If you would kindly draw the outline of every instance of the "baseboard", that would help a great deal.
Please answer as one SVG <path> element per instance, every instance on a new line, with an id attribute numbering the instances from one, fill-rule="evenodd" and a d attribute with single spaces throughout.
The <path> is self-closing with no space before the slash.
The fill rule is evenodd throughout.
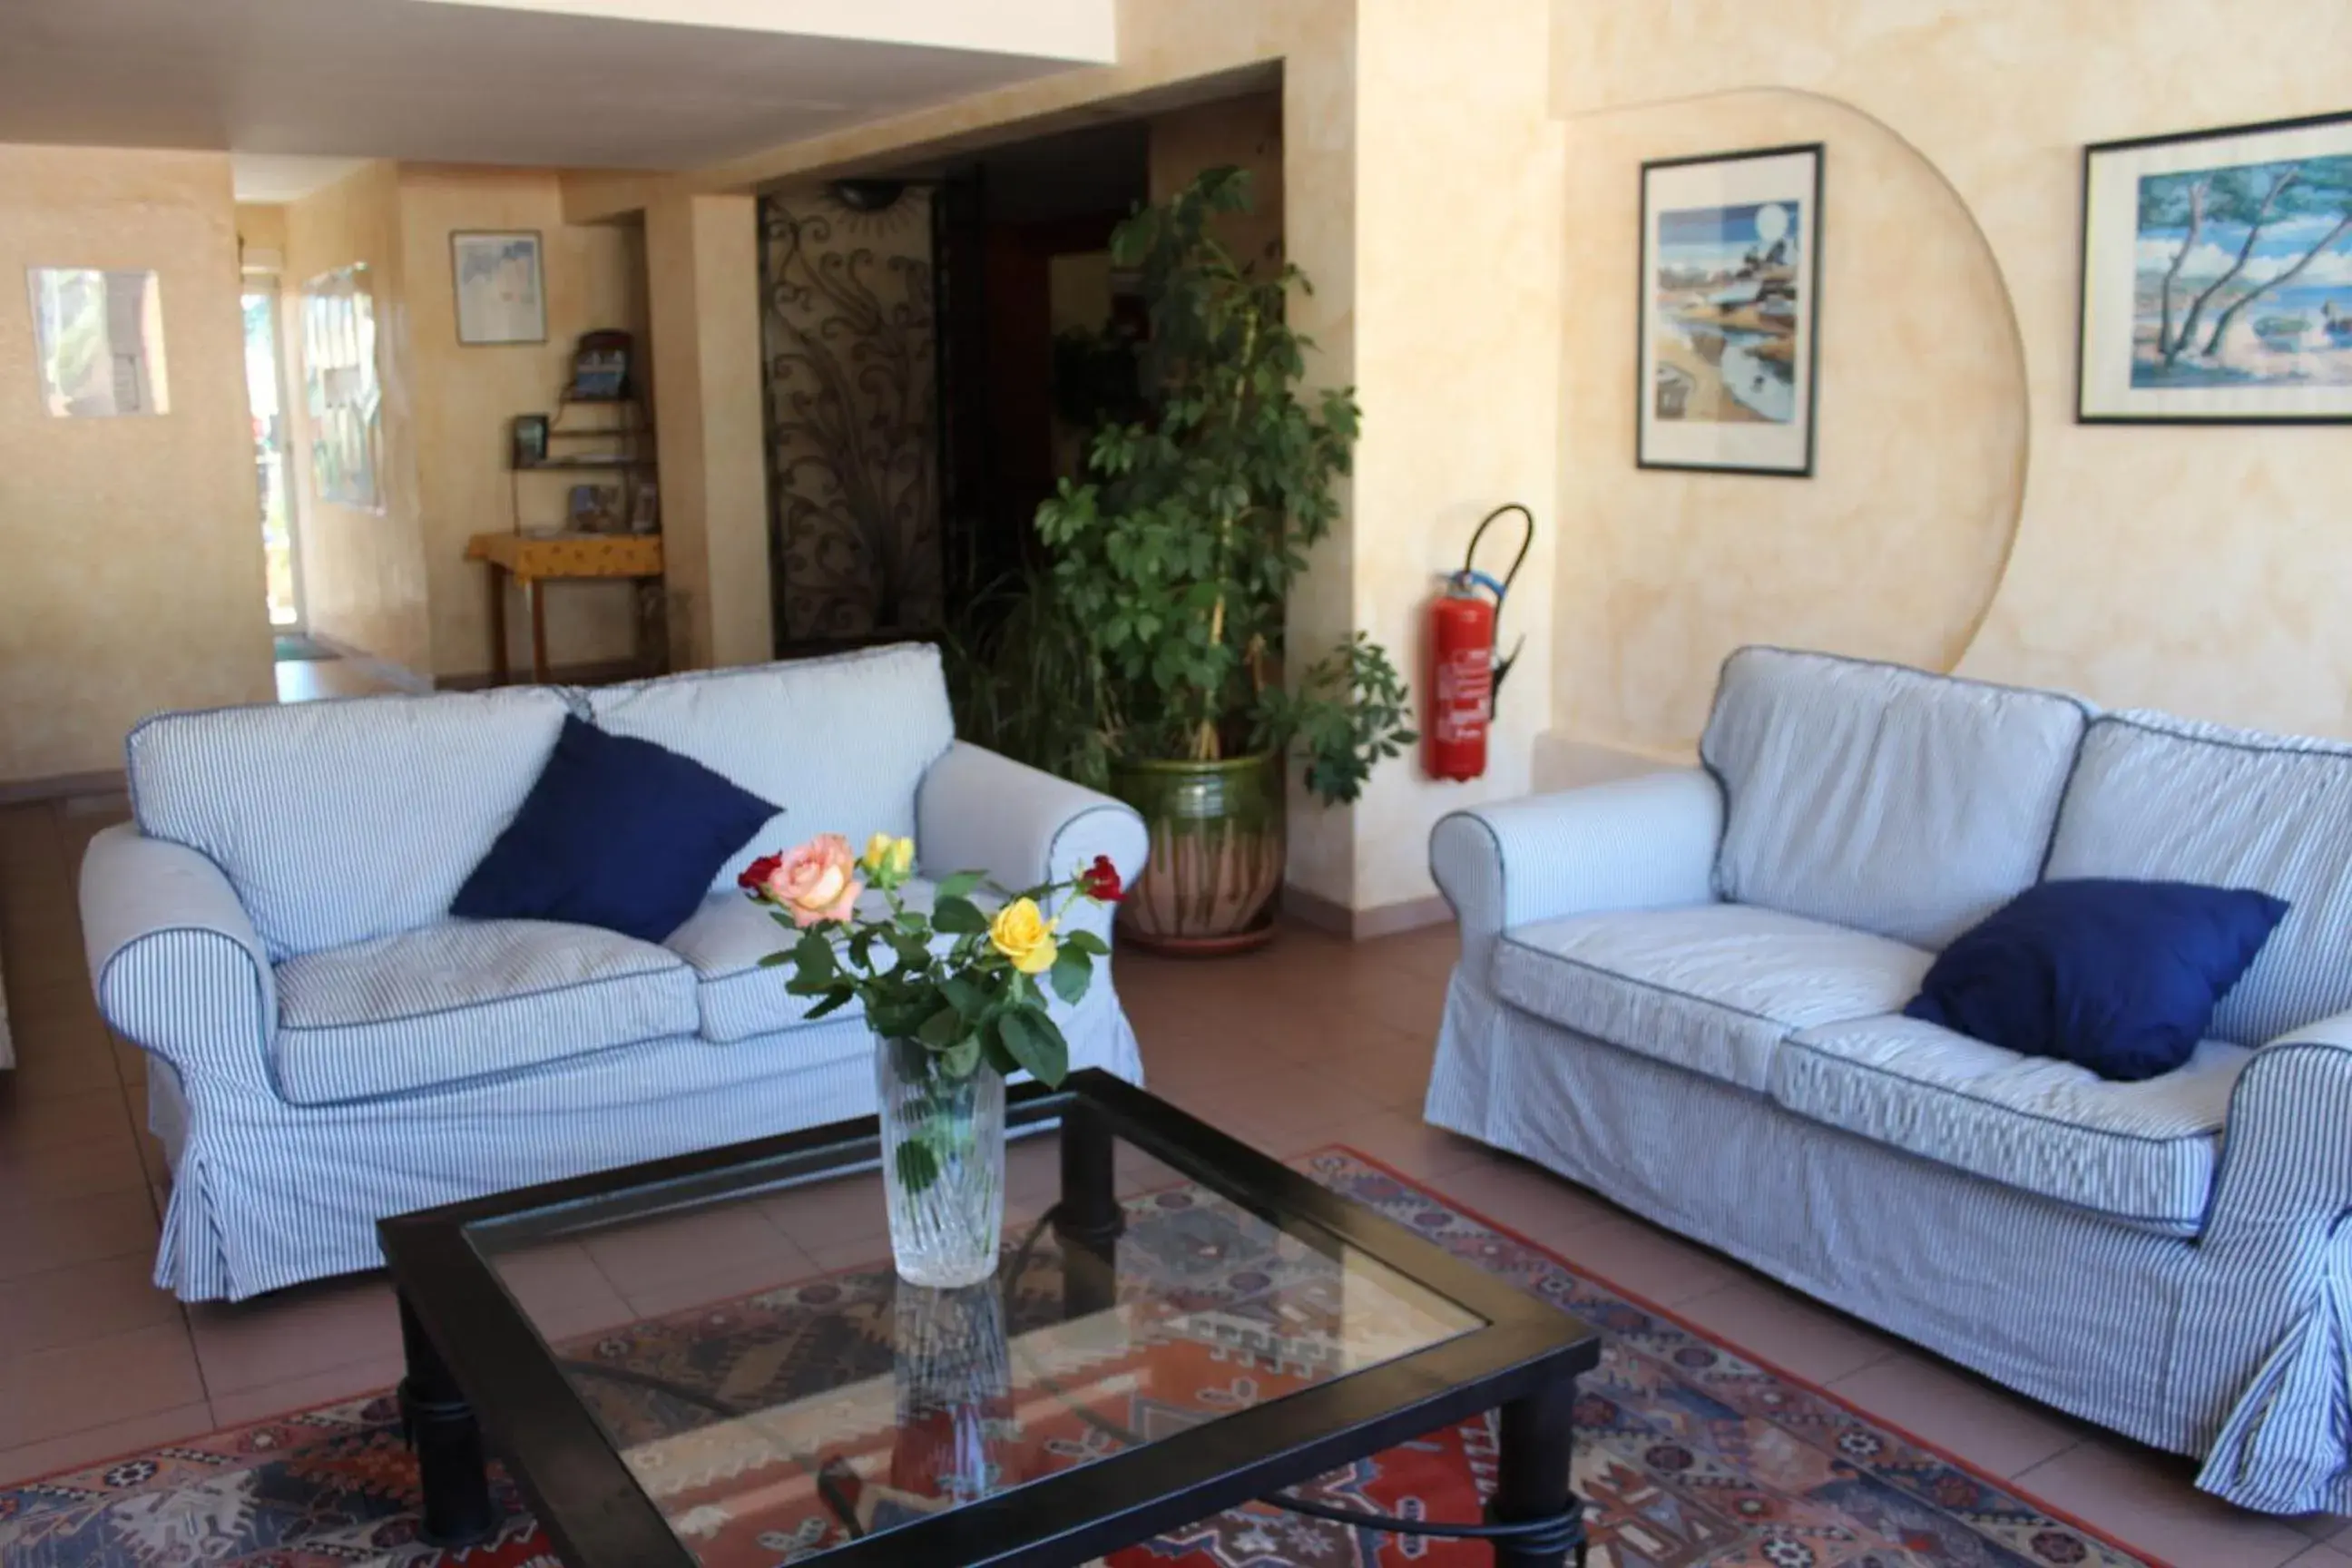
<path id="1" fill-rule="evenodd" d="M 1367 941 L 1449 922 L 1453 917 L 1451 909 L 1442 896 L 1434 895 L 1357 910 L 1291 884 L 1286 884 L 1282 896 L 1282 912 L 1301 923 L 1351 941 Z"/>
<path id="2" fill-rule="evenodd" d="M 127 778 L 123 770 L 103 770 L 16 781 L 0 781 L 0 806 L 4 806 L 92 795 L 117 795 L 127 792 Z"/>
<path id="3" fill-rule="evenodd" d="M 575 665 L 551 667 L 549 673 L 549 684 L 573 686 L 603 686 L 649 678 L 646 665 L 640 660 L 605 660 Z M 498 684 L 490 671 L 442 675 L 436 681 L 438 689 L 466 691 L 489 689 Z M 528 683 L 527 672 L 519 679 L 510 676 L 508 684 Z"/>

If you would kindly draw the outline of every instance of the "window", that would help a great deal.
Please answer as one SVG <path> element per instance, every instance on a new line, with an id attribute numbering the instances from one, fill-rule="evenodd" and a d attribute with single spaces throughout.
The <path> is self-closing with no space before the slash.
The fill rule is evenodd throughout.
<path id="1" fill-rule="evenodd" d="M 365 265 L 356 264 L 315 277 L 305 286 L 303 300 L 304 373 L 315 492 L 320 500 L 371 510 L 380 510 L 381 390 L 377 374 L 372 295 Z"/>

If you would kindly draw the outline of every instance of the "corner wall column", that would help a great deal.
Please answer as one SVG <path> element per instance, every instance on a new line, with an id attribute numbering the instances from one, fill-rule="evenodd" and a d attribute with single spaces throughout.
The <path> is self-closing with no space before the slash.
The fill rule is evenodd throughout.
<path id="1" fill-rule="evenodd" d="M 647 207 L 646 227 L 654 412 L 672 663 L 682 668 L 757 663 L 773 657 L 764 458 L 756 200 L 743 195 L 664 195 Z"/>

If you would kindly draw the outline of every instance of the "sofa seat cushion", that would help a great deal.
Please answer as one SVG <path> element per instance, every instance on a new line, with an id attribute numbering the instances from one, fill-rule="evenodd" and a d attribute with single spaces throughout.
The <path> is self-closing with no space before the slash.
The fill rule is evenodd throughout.
<path id="1" fill-rule="evenodd" d="M 1776 1101 L 1807 1117 L 2011 1186 L 2144 1226 L 2191 1234 L 2202 1224 L 2231 1092 L 2252 1051 L 2219 1040 L 2203 1041 L 2182 1068 L 2139 1082 L 2111 1081 L 2075 1063 L 2018 1054 L 1915 1018 L 1883 1016 L 1806 1029 L 1788 1042 L 1776 1061 L 1769 1089 Z"/>
<path id="2" fill-rule="evenodd" d="M 1582 915 L 1509 929 L 1496 948 L 1492 984 L 1503 1000 L 1550 1021 L 1642 1054 L 1763 1093 L 1780 1042 L 1802 1027 L 1897 1011 L 1915 993 L 1931 955 L 1896 941 L 1768 909 L 1734 903 L 1677 909 Z"/>
<path id="3" fill-rule="evenodd" d="M 698 1024 L 694 973 L 665 948 L 592 927 L 547 922 L 447 921 L 404 933 L 299 956 L 276 967 L 279 1023 L 272 1046 L 278 1088 L 288 1100 L 303 1105 L 352 1100 L 531 1067 L 608 1047 L 659 1037 L 693 1035 Z"/>

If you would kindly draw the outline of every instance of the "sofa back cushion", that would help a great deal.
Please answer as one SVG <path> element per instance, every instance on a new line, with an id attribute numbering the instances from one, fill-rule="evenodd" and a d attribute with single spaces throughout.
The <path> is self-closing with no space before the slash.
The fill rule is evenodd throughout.
<path id="1" fill-rule="evenodd" d="M 1866 931 L 1924 948 L 1937 949 L 2035 881 L 2089 712 L 2066 696 L 1935 676 L 1905 667 L 1753 647 L 1736 651 L 1726 663 L 1700 752 L 1725 789 L 1727 816 L 1716 873 L 1721 896 Z"/>
<path id="2" fill-rule="evenodd" d="M 2352 1005 L 2352 746 L 2235 730 L 2148 712 L 2104 715 L 2092 725 L 2059 819 L 2046 873 L 2050 879 L 2115 878 L 2185 881 L 2259 890 L 2286 901 L 2291 907 L 2243 976 L 2215 1008 L 2210 1035 L 2241 1045 L 2257 1045 Z"/>
<path id="3" fill-rule="evenodd" d="M 569 710 L 566 696 L 552 688 L 521 688 L 481 693 L 400 696 L 159 715 L 133 729 L 126 748 L 134 813 L 143 833 L 194 848 L 218 866 L 235 889 L 273 961 L 416 928 L 446 918 L 452 898 L 532 788 Z"/>
<path id="4" fill-rule="evenodd" d="M 911 643 L 825 658 L 682 675 L 585 692 L 593 722 L 612 732 L 652 741 L 699 762 L 783 810 L 742 846 L 712 879 L 713 889 L 731 888 L 740 871 L 760 854 L 827 831 L 842 833 L 858 848 L 873 832 L 914 833 L 916 792 L 925 772 L 953 742 L 953 724 L 938 650 Z"/>

